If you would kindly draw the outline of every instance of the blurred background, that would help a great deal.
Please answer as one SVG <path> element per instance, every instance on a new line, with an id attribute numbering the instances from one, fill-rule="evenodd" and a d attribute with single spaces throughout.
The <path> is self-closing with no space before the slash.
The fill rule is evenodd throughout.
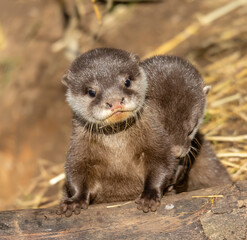
<path id="1" fill-rule="evenodd" d="M 213 85 L 207 100 L 208 104 L 202 130 L 210 140 L 221 162 L 226 166 L 234 181 L 247 179 L 247 13 L 247 0 L 182 0 L 144 1 L 110 0 L 106 1 L 86 0 L 0 0 L 0 192 L 0 210 L 53 206 L 58 203 L 63 182 L 57 176 L 62 178 L 64 161 L 68 147 L 71 128 L 71 112 L 65 100 L 65 90 L 60 81 L 72 60 L 79 54 L 96 47 L 112 47 L 124 49 L 140 55 L 142 59 L 157 54 L 175 54 L 189 59 L 201 72 L 207 84 Z"/>

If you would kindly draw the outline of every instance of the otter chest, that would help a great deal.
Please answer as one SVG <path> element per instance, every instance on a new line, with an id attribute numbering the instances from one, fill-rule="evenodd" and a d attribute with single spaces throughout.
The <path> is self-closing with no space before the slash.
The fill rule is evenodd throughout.
<path id="1" fill-rule="evenodd" d="M 121 134 L 116 134 L 108 136 L 106 136 L 102 138 L 103 156 L 105 161 L 107 161 L 107 166 L 111 167 L 117 171 L 128 171 L 131 169 L 130 168 L 135 171 L 136 168 L 139 168 L 140 162 L 141 160 L 140 155 L 137 150 L 138 149 L 130 137 L 130 136 L 124 133 L 119 133 Z"/>

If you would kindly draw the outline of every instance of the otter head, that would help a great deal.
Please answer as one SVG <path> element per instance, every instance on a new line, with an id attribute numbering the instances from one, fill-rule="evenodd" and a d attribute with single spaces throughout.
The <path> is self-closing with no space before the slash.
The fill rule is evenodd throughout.
<path id="1" fill-rule="evenodd" d="M 161 104 L 164 109 L 164 114 L 162 118 L 164 123 L 164 127 L 167 132 L 168 133 L 172 148 L 172 153 L 177 157 L 184 157 L 190 150 L 191 142 L 194 138 L 203 119 L 206 102 L 206 97 L 210 89 L 210 86 L 205 86 L 203 79 L 197 69 L 190 64 L 187 60 L 174 56 L 165 56 L 154 57 L 147 61 L 147 67 L 150 62 L 152 67 L 155 63 L 156 70 L 149 69 L 154 79 L 158 79 L 157 84 L 162 81 L 162 85 L 154 89 L 158 89 L 163 92 L 162 95 Z M 159 96 L 159 94 L 154 92 L 153 96 Z"/>
<path id="2" fill-rule="evenodd" d="M 191 89 L 184 92 L 180 97 L 180 101 L 176 103 L 177 109 L 178 109 L 177 113 L 175 117 L 175 121 L 171 124 L 172 128 L 171 127 L 172 132 L 170 133 L 172 146 L 172 151 L 174 155 L 178 158 L 185 157 L 189 153 L 191 146 L 191 142 L 195 137 L 201 123 L 202 123 L 205 109 L 206 101 L 206 96 L 210 89 L 210 86 L 205 86 L 201 88 L 197 86 L 195 92 Z"/>
<path id="3" fill-rule="evenodd" d="M 144 104 L 146 94 L 147 84 L 144 72 L 139 66 L 139 59 L 137 56 L 122 50 L 109 48 L 100 48 L 86 52 L 76 59 L 71 65 L 67 73 L 62 80 L 63 84 L 67 86 L 67 100 L 72 109 L 75 114 L 89 123 L 105 126 L 125 121 L 129 118 L 135 117 L 137 113 L 141 110 Z"/>

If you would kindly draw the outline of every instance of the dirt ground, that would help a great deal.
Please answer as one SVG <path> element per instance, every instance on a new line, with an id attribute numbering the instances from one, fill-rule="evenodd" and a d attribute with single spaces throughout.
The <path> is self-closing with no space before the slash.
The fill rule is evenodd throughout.
<path id="1" fill-rule="evenodd" d="M 217 1 L 195 0 L 133 1 L 123 1 L 109 6 L 104 2 L 97 2 L 94 7 L 92 1 L 54 0 L 47 1 L 37 0 L 0 0 L 0 165 L 0 210 L 54 205 L 58 202 L 62 181 L 53 186 L 49 185 L 49 180 L 63 172 L 63 165 L 68 146 L 71 127 L 71 112 L 65 101 L 65 90 L 60 81 L 70 63 L 78 54 L 96 47 L 112 47 L 124 49 L 138 54 L 143 58 L 154 53 L 162 53 L 175 54 L 189 59 L 202 73 L 207 83 L 212 85 L 212 90 L 208 98 L 208 106 L 206 114 L 206 122 L 201 128 L 214 145 L 216 152 L 234 180 L 247 179 L 247 84 L 247 31 L 246 27 L 247 13 L 247 2 L 235 7 L 231 5 L 232 0 L 221 0 Z M 223 9 L 224 6 L 228 6 L 228 12 Z M 214 12 L 220 8 L 222 12 Z M 208 16 L 211 22 L 206 22 Z"/>

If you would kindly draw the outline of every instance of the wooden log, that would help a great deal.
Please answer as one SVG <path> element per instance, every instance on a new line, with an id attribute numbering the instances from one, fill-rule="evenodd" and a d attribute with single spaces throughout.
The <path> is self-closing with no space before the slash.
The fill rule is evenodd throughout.
<path id="1" fill-rule="evenodd" d="M 247 181 L 242 181 L 234 184 L 206 189 L 164 197 L 162 203 L 157 212 L 144 213 L 136 209 L 135 202 L 120 203 L 117 207 L 117 203 L 107 204 L 91 205 L 88 210 L 84 210 L 80 215 L 74 215 L 70 218 L 56 215 L 56 208 L 45 209 L 23 210 L 0 212 L 0 239 L 21 239 L 81 239 L 85 240 L 90 239 L 172 239 L 247 239 Z"/>

